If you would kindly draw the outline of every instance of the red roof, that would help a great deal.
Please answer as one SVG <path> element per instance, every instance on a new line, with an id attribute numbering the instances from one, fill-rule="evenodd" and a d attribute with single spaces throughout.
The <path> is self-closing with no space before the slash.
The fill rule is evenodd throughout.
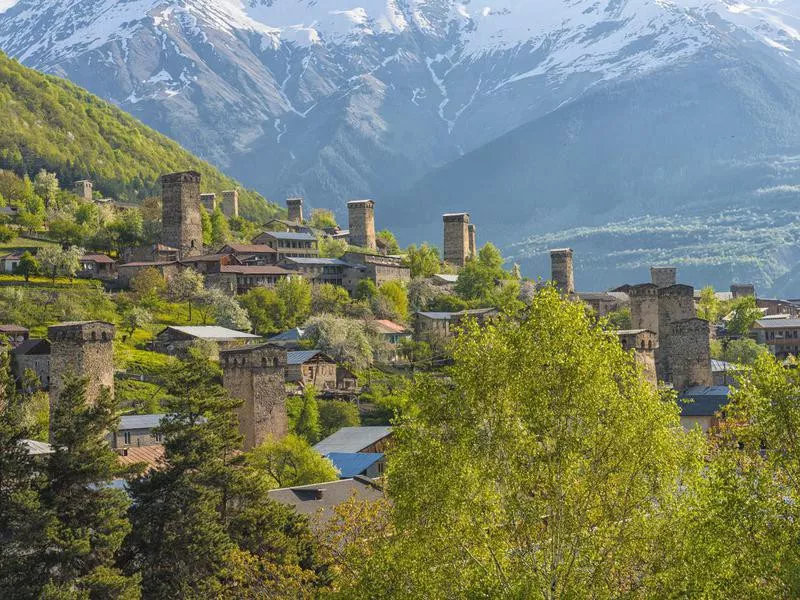
<path id="1" fill-rule="evenodd" d="M 115 262 L 112 258 L 106 255 L 102 254 L 85 254 L 81 259 L 82 261 L 99 263 L 108 264 L 114 264 Z"/>
<path id="2" fill-rule="evenodd" d="M 382 320 L 375 320 L 375 323 L 382 329 L 384 333 L 408 333 L 409 331 L 407 328 L 390 320 L 380 319 Z"/>
<path id="3" fill-rule="evenodd" d="M 232 273 L 246 275 L 286 275 L 297 274 L 293 271 L 290 271 L 277 266 L 233 265 L 224 265 L 220 267 L 220 272 L 225 273 Z"/>
<path id="4" fill-rule="evenodd" d="M 164 455 L 164 445 L 150 445 L 152 446 L 134 447 L 127 448 L 127 456 L 119 455 L 118 457 L 119 463 L 123 466 L 130 466 L 139 463 L 145 463 L 147 466 L 146 470 L 148 471 L 161 465 Z"/>

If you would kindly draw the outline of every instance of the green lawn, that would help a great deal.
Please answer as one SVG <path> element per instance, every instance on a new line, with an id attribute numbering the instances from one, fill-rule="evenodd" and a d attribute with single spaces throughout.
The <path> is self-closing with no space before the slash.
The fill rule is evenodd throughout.
<path id="1" fill-rule="evenodd" d="M 56 242 L 37 240 L 20 237 L 16 237 L 8 242 L 0 243 L 0 255 L 10 253 L 17 250 L 26 250 L 48 246 L 56 245 Z"/>

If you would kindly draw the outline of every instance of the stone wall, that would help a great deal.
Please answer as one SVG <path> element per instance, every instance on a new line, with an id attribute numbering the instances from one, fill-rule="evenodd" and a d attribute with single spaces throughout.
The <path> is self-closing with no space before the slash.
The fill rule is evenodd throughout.
<path id="1" fill-rule="evenodd" d="M 463 267 L 467 259 L 470 255 L 470 237 L 469 233 L 470 215 L 467 213 L 443 214 L 444 236 L 444 261 L 454 266 Z"/>
<path id="2" fill-rule="evenodd" d="M 348 202 L 349 228 L 350 231 L 349 238 L 351 245 L 372 250 L 377 250 L 375 227 L 374 207 L 375 203 L 371 200 L 357 200 Z"/>
<path id="3" fill-rule="evenodd" d="M 64 323 L 48 327 L 48 337 L 51 344 L 50 365 L 50 399 L 51 409 L 57 402 L 67 380 L 71 376 L 86 377 L 88 381 L 86 396 L 87 402 L 92 403 L 97 399 L 103 388 L 108 388 L 113 395 L 114 388 L 113 341 L 115 334 L 114 324 L 98 321 L 86 322 Z"/>
<path id="4" fill-rule="evenodd" d="M 573 250 L 568 248 L 566 249 L 555 249 L 550 251 L 551 261 L 551 279 L 561 294 L 569 295 L 575 292 L 573 261 Z"/>
<path id="5" fill-rule="evenodd" d="M 226 217 L 230 218 L 239 216 L 239 198 L 238 189 L 233 190 L 227 190 L 222 192 L 222 212 Z"/>
<path id="6" fill-rule="evenodd" d="M 633 329 L 643 329 L 652 331 L 657 333 L 659 329 L 659 317 L 658 288 L 653 284 L 639 284 L 631 287 L 628 291 L 630 302 L 631 317 Z"/>
<path id="7" fill-rule="evenodd" d="M 657 373 L 655 359 L 655 350 L 657 346 L 657 335 L 654 331 L 642 330 L 634 330 L 630 331 L 621 331 L 617 332 L 618 337 L 623 348 L 627 351 L 633 351 L 636 363 L 642 368 L 643 375 L 647 381 L 653 385 L 657 385 Z"/>
<path id="8" fill-rule="evenodd" d="M 672 348 L 674 334 L 672 324 L 678 322 L 688 320 L 696 317 L 694 298 L 694 287 L 677 283 L 676 285 L 658 289 L 658 304 L 659 308 L 658 333 L 659 347 L 656 353 L 658 375 L 660 380 L 672 383 L 672 371 L 671 360 L 674 355 Z"/>
<path id="9" fill-rule="evenodd" d="M 225 388 L 233 398 L 244 401 L 238 411 L 239 429 L 244 438 L 244 449 L 248 450 L 263 443 L 270 438 L 279 439 L 288 435 L 288 418 L 286 410 L 286 398 L 285 375 L 287 359 L 286 350 L 279 347 L 266 345 L 220 352 L 220 360 L 223 370 L 223 383 Z"/>
<path id="10" fill-rule="evenodd" d="M 199 255 L 203 254 L 202 227 L 199 208 L 200 204 L 200 173 L 190 171 L 170 174 L 162 176 L 162 240 L 164 244 L 178 249 L 183 257 Z"/>
<path id="11" fill-rule="evenodd" d="M 671 372 L 670 380 L 674 388 L 681 391 L 693 386 L 713 386 L 713 379 L 710 362 L 710 325 L 708 321 L 694 317 L 686 320 L 676 321 L 670 324 L 669 364 Z"/>
<path id="12" fill-rule="evenodd" d="M 468 226 L 469 244 L 469 252 L 471 257 L 473 258 L 477 257 L 477 241 L 476 236 L 477 230 L 476 225 L 470 223 Z"/>
<path id="13" fill-rule="evenodd" d="M 87 180 L 81 180 L 74 183 L 74 193 L 79 197 L 85 201 L 90 202 L 93 200 L 93 185 L 91 181 Z"/>
<path id="14" fill-rule="evenodd" d="M 659 288 L 671 287 L 677 283 L 677 269 L 674 267 L 650 267 L 651 278 L 651 282 Z"/>
<path id="15" fill-rule="evenodd" d="M 289 198 L 286 201 L 288 216 L 288 220 L 292 222 L 301 223 L 304 221 L 303 214 L 303 198 L 299 197 Z"/>
<path id="16" fill-rule="evenodd" d="M 755 297 L 756 295 L 755 288 L 754 284 L 732 284 L 730 287 L 730 291 L 734 299 L 745 297 Z"/>
<path id="17" fill-rule="evenodd" d="M 204 193 L 200 195 L 200 201 L 201 203 L 209 214 L 213 213 L 216 209 L 216 193 Z"/>

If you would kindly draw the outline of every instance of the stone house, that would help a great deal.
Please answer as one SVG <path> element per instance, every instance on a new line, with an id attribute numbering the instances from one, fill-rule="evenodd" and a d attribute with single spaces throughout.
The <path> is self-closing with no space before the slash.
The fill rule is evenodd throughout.
<path id="1" fill-rule="evenodd" d="M 359 278 L 350 278 L 353 266 L 340 259 L 332 258 L 288 257 L 281 260 L 281 267 L 297 272 L 313 283 L 322 284 L 327 283 L 344 287 L 352 294 Z"/>
<path id="2" fill-rule="evenodd" d="M 0 336 L 4 336 L 9 345 L 13 348 L 18 346 L 29 338 L 29 331 L 27 328 L 14 324 L 4 324 L 0 326 Z"/>
<path id="3" fill-rule="evenodd" d="M 791 318 L 797 318 L 800 314 L 800 303 L 790 300 L 760 298 L 756 298 L 756 306 L 761 309 L 765 316 L 785 315 Z"/>
<path id="4" fill-rule="evenodd" d="M 390 444 L 393 430 L 391 426 L 362 426 L 358 427 L 344 427 L 316 444 L 313 448 L 320 454 L 326 456 L 333 452 L 348 453 L 385 453 Z"/>
<path id="5" fill-rule="evenodd" d="M 158 243 L 146 246 L 132 247 L 123 249 L 121 256 L 123 263 L 139 262 L 174 262 L 178 260 L 180 256 L 180 251 L 176 248 L 167 245 L 162 243 Z"/>
<path id="6" fill-rule="evenodd" d="M 15 251 L 0 257 L 0 272 L 8 274 L 11 274 L 15 272 L 25 251 Z"/>
<path id="7" fill-rule="evenodd" d="M 785 319 L 758 319 L 751 328 L 751 336 L 760 344 L 767 346 L 768 350 L 777 358 L 784 359 L 791 355 L 796 356 L 800 355 L 800 318 L 789 318 Z"/>
<path id="8" fill-rule="evenodd" d="M 319 255 L 317 238 L 313 235 L 309 233 L 295 232 L 263 232 L 252 240 L 253 245 L 266 245 L 273 249 L 277 252 L 277 263 L 287 257 L 316 257 Z"/>
<path id="9" fill-rule="evenodd" d="M 16 381 L 21 382 L 26 370 L 30 370 L 35 373 L 40 382 L 42 389 L 48 389 L 50 382 L 50 363 L 51 345 L 49 341 L 45 339 L 27 339 L 15 347 L 11 351 L 11 365 L 13 375 Z"/>
<path id="10" fill-rule="evenodd" d="M 80 260 L 80 267 L 79 277 L 106 280 L 110 280 L 116 278 L 116 261 L 105 254 L 91 253 L 83 256 Z"/>
<path id="11" fill-rule="evenodd" d="M 254 265 L 222 265 L 218 273 L 209 274 L 206 278 L 206 286 L 215 287 L 232 294 L 243 294 L 256 287 L 272 287 L 280 280 L 292 276 L 293 272 L 275 265 L 258 266 Z"/>
<path id="12" fill-rule="evenodd" d="M 694 386 L 681 393 L 678 400 L 681 410 L 680 423 L 687 431 L 699 425 L 704 433 L 717 427 L 723 415 L 724 408 L 729 402 L 730 389 L 726 386 Z"/>
<path id="13" fill-rule="evenodd" d="M 713 386 L 731 386 L 735 385 L 738 376 L 742 371 L 742 367 L 736 364 L 720 360 L 712 359 L 711 362 L 711 369 L 713 381 Z"/>
<path id="14" fill-rule="evenodd" d="M 218 326 L 168 326 L 157 334 L 152 344 L 153 351 L 175 356 L 184 356 L 195 341 L 207 341 L 215 343 L 221 351 L 239 347 L 247 344 L 260 342 L 261 338 L 256 335 Z"/>
<path id="15" fill-rule="evenodd" d="M 162 444 L 162 435 L 153 431 L 158 426 L 165 414 L 150 414 L 146 415 L 126 415 L 121 417 L 117 430 L 108 434 L 107 437 L 113 449 L 120 449 L 130 447 L 139 447 L 154 446 Z"/>
<path id="16" fill-rule="evenodd" d="M 611 313 L 621 309 L 627 304 L 627 294 L 620 292 L 577 292 L 576 295 L 580 300 L 592 308 L 599 317 L 604 317 Z"/>
<path id="17" fill-rule="evenodd" d="M 184 267 L 191 268 L 202 274 L 219 273 L 222 266 L 237 265 L 242 264 L 236 256 L 232 254 L 216 253 L 218 254 L 210 254 L 185 258 L 179 262 Z"/>
<path id="18" fill-rule="evenodd" d="M 227 244 L 220 249 L 218 253 L 232 255 L 236 257 L 241 264 L 254 265 L 275 265 L 278 261 L 278 251 L 269 245 L 263 244 Z"/>
<path id="19" fill-rule="evenodd" d="M 386 256 L 356 252 L 347 252 L 342 258 L 343 261 L 352 265 L 363 268 L 363 272 L 358 273 L 359 279 L 370 279 L 379 287 L 384 283 L 391 281 L 410 282 L 411 278 L 411 273 L 410 268 L 404 265 L 401 258 L 392 256 Z"/>
<path id="20" fill-rule="evenodd" d="M 337 389 L 337 363 L 330 357 L 319 350 L 300 350 L 287 352 L 286 379 L 287 383 L 293 383 L 305 386 L 313 385 L 317 390 L 332 390 Z"/>
<path id="21" fill-rule="evenodd" d="M 419 312 L 415 314 L 414 337 L 417 341 L 426 341 L 430 343 L 440 340 L 450 338 L 466 319 L 475 319 L 480 326 L 497 315 L 499 310 L 492 308 L 466 310 L 457 312 Z"/>
<path id="22" fill-rule="evenodd" d="M 140 272 L 149 268 L 154 268 L 168 281 L 178 273 L 181 268 L 181 264 L 175 260 L 170 262 L 135 262 L 119 265 L 117 269 L 118 273 L 117 280 L 120 285 L 124 287 L 129 287 L 132 279 Z"/>

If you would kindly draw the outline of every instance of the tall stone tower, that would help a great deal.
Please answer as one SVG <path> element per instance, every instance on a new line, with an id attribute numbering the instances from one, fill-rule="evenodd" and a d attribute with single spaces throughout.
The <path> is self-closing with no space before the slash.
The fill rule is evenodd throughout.
<path id="1" fill-rule="evenodd" d="M 469 245 L 469 252 L 471 257 L 473 258 L 477 257 L 477 241 L 476 237 L 477 229 L 475 225 L 471 223 L 468 225 Z"/>
<path id="2" fill-rule="evenodd" d="M 730 287 L 730 291 L 734 299 L 751 296 L 754 297 L 756 296 L 755 288 L 754 284 L 744 283 L 746 284 L 732 284 Z"/>
<path id="3" fill-rule="evenodd" d="M 444 233 L 444 261 L 449 264 L 460 267 L 463 267 L 470 256 L 470 236 L 469 232 L 470 216 L 468 213 L 450 213 L 443 215 Z"/>
<path id="4" fill-rule="evenodd" d="M 670 372 L 669 379 L 676 390 L 684 390 L 693 386 L 710 386 L 714 384 L 711 370 L 710 341 L 710 325 L 708 321 L 696 317 L 685 320 L 675 321 L 670 324 L 670 351 L 669 364 Z"/>
<path id="5" fill-rule="evenodd" d="M 687 285 L 677 284 L 657 290 L 659 311 L 658 328 L 659 347 L 656 354 L 657 366 L 659 379 L 668 382 L 672 382 L 672 367 L 671 362 L 674 356 L 673 348 L 674 332 L 671 324 L 695 318 L 696 314 L 694 302 L 694 287 Z"/>
<path id="6" fill-rule="evenodd" d="M 49 392 L 51 408 L 57 403 L 66 381 L 71 376 L 84 377 L 88 378 L 87 393 L 87 401 L 91 403 L 95 401 L 104 387 L 114 393 L 113 342 L 116 330 L 113 324 L 100 321 L 88 321 L 86 322 L 68 322 L 50 326 L 48 330 L 48 337 L 51 344 L 50 365 L 50 383 Z"/>
<path id="7" fill-rule="evenodd" d="M 91 181 L 87 180 L 82 180 L 74 182 L 74 194 L 86 201 L 93 201 L 93 185 Z"/>
<path id="8" fill-rule="evenodd" d="M 222 210 L 224 215 L 229 218 L 235 217 L 239 217 L 239 193 L 237 188 L 233 190 L 227 190 L 222 192 Z"/>
<path id="9" fill-rule="evenodd" d="M 657 385 L 657 376 L 655 360 L 655 350 L 657 346 L 657 334 L 653 331 L 638 329 L 624 331 L 617 331 L 617 335 L 624 350 L 628 351 L 633 350 L 635 360 L 640 366 L 647 381 L 653 385 Z"/>
<path id="10" fill-rule="evenodd" d="M 202 254 L 203 250 L 202 235 L 202 227 L 199 208 L 200 204 L 200 174 L 192 171 L 169 174 L 162 176 L 162 218 L 163 228 L 162 239 L 163 243 L 179 250 L 181 257 L 188 257 Z"/>
<path id="11" fill-rule="evenodd" d="M 677 269 L 674 267 L 650 267 L 651 278 L 651 282 L 659 288 L 663 288 L 675 285 L 677 282 Z"/>
<path id="12" fill-rule="evenodd" d="M 564 249 L 554 249 L 550 251 L 551 261 L 551 279 L 554 283 L 556 287 L 562 294 L 567 295 L 574 293 L 575 289 L 574 281 L 573 258 L 573 250 L 569 248 Z"/>
<path id="13" fill-rule="evenodd" d="M 201 204 L 206 210 L 209 214 L 214 212 L 216 209 L 216 193 L 204 193 L 200 195 L 200 200 Z"/>
<path id="14" fill-rule="evenodd" d="M 289 221 L 297 223 L 303 223 L 303 205 L 304 199 L 301 197 L 293 197 L 291 198 L 287 198 L 286 202 Z"/>
<path id="15" fill-rule="evenodd" d="M 223 385 L 231 396 L 243 402 L 238 411 L 239 429 L 244 438 L 244 449 L 248 450 L 261 444 L 270 438 L 279 439 L 286 436 L 288 432 L 288 418 L 286 408 L 285 372 L 287 361 L 287 353 L 285 349 L 271 345 L 260 345 L 229 350 L 220 352 L 220 360 L 223 370 Z"/>
<path id="16" fill-rule="evenodd" d="M 350 244 L 354 246 L 376 250 L 377 248 L 375 226 L 374 208 L 375 204 L 373 200 L 354 200 L 347 203 L 349 216 Z"/>
<path id="17" fill-rule="evenodd" d="M 630 304 L 632 328 L 636 330 L 648 330 L 657 334 L 659 329 L 659 314 L 658 289 L 656 285 L 652 284 L 639 284 L 629 288 L 628 293 L 630 300 Z"/>

